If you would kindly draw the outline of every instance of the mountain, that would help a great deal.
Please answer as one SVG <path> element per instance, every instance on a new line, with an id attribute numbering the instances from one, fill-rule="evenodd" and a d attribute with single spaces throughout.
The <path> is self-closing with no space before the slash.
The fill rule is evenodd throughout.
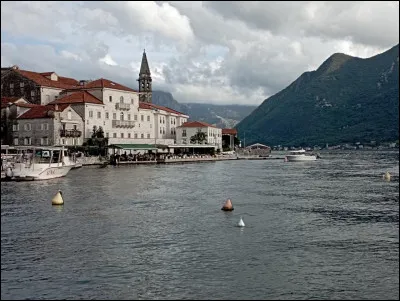
<path id="1" fill-rule="evenodd" d="M 339 53 L 334 54 L 330 57 L 315 71 L 304 73 L 286 88 L 265 100 L 259 107 L 237 125 L 240 138 L 246 136 L 246 144 L 258 142 L 270 145 L 297 146 L 305 146 L 359 142 L 382 141 L 393 141 L 398 140 L 399 132 L 399 44 L 385 52 L 366 59 L 354 57 Z"/>
<path id="2" fill-rule="evenodd" d="M 167 107 L 189 115 L 191 120 L 203 121 L 221 128 L 233 128 L 243 119 L 251 113 L 257 106 L 233 105 L 220 105 L 197 103 L 178 103 L 173 97 L 171 93 L 160 91 L 152 91 L 152 99 L 153 103 L 159 105 Z"/>

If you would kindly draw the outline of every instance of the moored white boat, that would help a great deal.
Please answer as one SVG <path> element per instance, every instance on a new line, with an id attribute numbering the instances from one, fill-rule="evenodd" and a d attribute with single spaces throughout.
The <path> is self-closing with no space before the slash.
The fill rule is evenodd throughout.
<path id="1" fill-rule="evenodd" d="M 299 149 L 301 150 L 296 150 L 292 151 L 287 155 L 286 156 L 286 160 L 290 162 L 311 161 L 313 161 L 317 160 L 317 156 L 315 155 L 305 153 L 307 152 L 303 149 Z"/>
<path id="2" fill-rule="evenodd" d="M 21 147 L 15 161 L 10 168 L 6 170 L 6 177 L 12 180 L 44 180 L 66 176 L 71 169 L 73 168 L 75 163 L 70 161 L 67 155 L 67 150 L 62 147 L 44 147 Z"/>

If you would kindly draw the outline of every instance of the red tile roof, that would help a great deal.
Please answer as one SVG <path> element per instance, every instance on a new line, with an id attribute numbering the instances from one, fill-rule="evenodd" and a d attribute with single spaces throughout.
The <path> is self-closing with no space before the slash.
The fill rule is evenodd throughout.
<path id="1" fill-rule="evenodd" d="M 222 129 L 222 135 L 235 135 L 237 134 L 237 130 L 235 129 L 231 129 L 225 128 L 227 129 Z"/>
<path id="2" fill-rule="evenodd" d="M 53 116 L 49 115 L 49 111 L 56 111 L 61 112 L 65 110 L 66 108 L 70 106 L 70 104 L 62 104 L 58 105 L 57 103 L 58 108 L 55 110 L 55 105 L 32 105 L 32 106 L 29 110 L 17 118 L 20 119 L 26 119 L 47 118 L 54 118 L 54 114 Z"/>
<path id="3" fill-rule="evenodd" d="M 103 104 L 103 102 L 91 94 L 85 91 L 80 91 L 76 92 L 58 99 L 50 103 L 51 104 L 65 104 L 82 103 L 86 103 Z"/>
<path id="4" fill-rule="evenodd" d="M 117 83 L 106 79 L 101 78 L 90 82 L 89 82 L 83 86 L 76 87 L 76 89 L 80 89 L 85 88 L 89 89 L 94 88 L 108 88 L 113 89 L 126 91 L 133 92 L 138 92 L 135 90 Z"/>
<path id="5" fill-rule="evenodd" d="M 167 112 L 172 113 L 179 115 L 185 115 L 185 114 L 169 108 L 157 105 L 150 103 L 139 102 L 139 108 L 142 109 L 147 109 L 151 110 L 152 109 L 156 109 L 163 110 Z"/>
<path id="6" fill-rule="evenodd" d="M 16 106 L 19 107 L 31 108 L 37 106 L 36 104 L 26 103 L 15 103 Z"/>
<path id="7" fill-rule="evenodd" d="M 75 85 L 74 80 L 70 78 L 66 78 L 60 77 L 59 76 L 58 81 L 54 81 L 47 78 L 43 75 L 48 73 L 40 73 L 24 70 L 14 69 L 14 71 L 29 79 L 33 81 L 37 84 L 41 86 L 56 88 L 62 89 L 66 89 L 75 87 L 78 83 L 77 80 Z"/>
<path id="8" fill-rule="evenodd" d="M 2 97 L 1 100 L 1 108 L 6 108 L 10 103 L 20 107 L 31 107 L 36 105 L 30 103 L 27 101 L 22 97 Z M 21 99 L 25 101 L 25 102 L 18 103 L 17 101 Z"/>
<path id="9" fill-rule="evenodd" d="M 193 121 L 191 122 L 187 122 L 181 125 L 180 127 L 211 127 L 216 128 L 216 127 L 205 122 L 197 121 Z"/>
<path id="10" fill-rule="evenodd" d="M 18 100 L 22 98 L 20 97 L 1 97 L 1 108 L 3 108 L 7 107 L 9 103 L 13 103 Z"/>
<path id="11" fill-rule="evenodd" d="M 54 118 L 54 115 L 53 117 L 49 116 L 48 112 L 52 109 L 48 106 L 38 105 L 34 107 L 33 107 L 29 110 L 17 118 L 20 119 L 26 119 L 45 118 Z"/>

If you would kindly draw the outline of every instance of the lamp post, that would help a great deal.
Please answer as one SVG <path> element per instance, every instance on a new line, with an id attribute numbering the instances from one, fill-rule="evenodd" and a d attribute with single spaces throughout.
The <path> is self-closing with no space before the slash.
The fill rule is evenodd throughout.
<path id="1" fill-rule="evenodd" d="M 158 150 L 156 142 L 157 137 L 156 134 L 157 136 L 158 127 L 156 125 L 156 114 L 154 114 L 158 111 L 153 108 L 152 109 L 154 120 L 154 140 L 155 156 L 156 158 L 155 159 L 157 160 L 157 156 Z"/>

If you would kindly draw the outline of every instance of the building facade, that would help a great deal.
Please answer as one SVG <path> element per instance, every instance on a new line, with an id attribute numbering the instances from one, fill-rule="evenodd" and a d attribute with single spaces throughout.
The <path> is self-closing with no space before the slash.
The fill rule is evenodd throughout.
<path id="1" fill-rule="evenodd" d="M 212 146 L 217 150 L 222 150 L 222 129 L 216 127 L 204 122 L 195 121 L 184 123 L 176 128 L 176 143 L 184 145 L 197 144 L 202 144 Z M 204 137 L 204 139 L 197 139 L 195 139 L 199 137 Z"/>
<path id="2" fill-rule="evenodd" d="M 2 68 L 1 91 L 3 96 L 24 97 L 24 102 L 14 107 L 7 106 L 8 110 L 15 110 L 15 126 L 12 131 L 13 142 L 17 145 L 81 145 L 92 137 L 94 127 L 102 128 L 109 145 L 148 144 L 165 146 L 181 144 L 193 144 L 190 138 L 200 132 L 204 132 L 204 140 L 196 145 L 203 144 L 222 150 L 222 137 L 221 130 L 211 125 L 201 122 L 188 122 L 189 116 L 169 108 L 152 104 L 152 78 L 145 51 L 142 58 L 138 82 L 139 86 L 138 91 L 110 80 L 102 78 L 92 81 L 78 81 L 74 79 L 60 76 L 54 72 L 45 72 L 39 73 L 20 69 L 15 66 L 8 68 Z"/>

